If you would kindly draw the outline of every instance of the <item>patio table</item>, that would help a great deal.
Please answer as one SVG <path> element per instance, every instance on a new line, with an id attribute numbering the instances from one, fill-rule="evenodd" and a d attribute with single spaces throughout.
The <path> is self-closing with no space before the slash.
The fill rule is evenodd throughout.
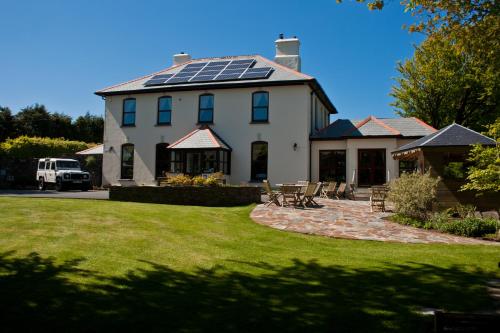
<path id="1" fill-rule="evenodd" d="M 296 188 L 296 192 L 292 194 L 294 195 L 293 204 L 296 205 L 300 200 L 301 191 L 304 186 L 305 185 L 293 184 L 279 184 L 278 182 L 277 186 L 280 187 L 280 190 L 282 198 L 282 206 L 283 206 L 289 202 L 286 200 L 287 196 L 291 194 L 292 193 L 286 193 L 283 191 L 283 187 L 294 188 Z"/>

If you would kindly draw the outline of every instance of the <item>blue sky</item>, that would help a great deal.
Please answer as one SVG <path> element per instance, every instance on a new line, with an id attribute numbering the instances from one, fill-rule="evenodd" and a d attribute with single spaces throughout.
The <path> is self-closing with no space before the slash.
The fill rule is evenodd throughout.
<path id="1" fill-rule="evenodd" d="M 412 16 L 404 13 L 398 2 L 391 2 L 382 12 L 369 12 L 363 4 L 352 2 L 336 4 L 335 0 L 296 1 L 242 1 L 230 0 L 196 1 L 192 0 L 174 1 L 18 1 L 0 1 L 2 16 L 0 23 L 0 105 L 10 107 L 14 112 L 35 102 L 45 104 L 49 110 L 76 116 L 89 112 L 93 114 L 103 114 L 104 102 L 92 92 L 101 88 L 147 74 L 169 66 L 173 54 L 184 51 L 196 58 L 202 57 L 247 54 L 259 54 L 272 59 L 274 55 L 274 41 L 280 32 L 290 36 L 296 35 L 301 39 L 302 71 L 317 78 L 337 108 L 341 118 L 362 118 L 371 114 L 382 117 L 394 116 L 389 93 L 397 73 L 395 69 L 398 60 L 411 57 L 414 44 L 422 41 L 422 36 L 411 34 L 402 29 L 402 24 L 410 22 Z"/>

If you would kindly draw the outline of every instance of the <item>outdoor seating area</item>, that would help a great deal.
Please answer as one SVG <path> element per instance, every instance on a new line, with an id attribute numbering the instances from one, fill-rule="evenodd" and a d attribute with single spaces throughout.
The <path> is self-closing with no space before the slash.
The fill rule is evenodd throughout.
<path id="1" fill-rule="evenodd" d="M 268 180 L 263 180 L 263 186 L 268 198 L 268 199 L 265 203 L 266 206 L 274 205 L 284 207 L 300 207 L 304 208 L 309 207 L 315 207 L 320 206 L 316 200 L 319 198 L 326 199 L 334 199 L 338 200 L 343 199 L 348 199 L 355 200 L 355 188 L 351 185 L 348 190 L 346 182 L 318 182 L 298 181 L 295 183 L 276 184 L 275 189 L 271 185 Z"/>

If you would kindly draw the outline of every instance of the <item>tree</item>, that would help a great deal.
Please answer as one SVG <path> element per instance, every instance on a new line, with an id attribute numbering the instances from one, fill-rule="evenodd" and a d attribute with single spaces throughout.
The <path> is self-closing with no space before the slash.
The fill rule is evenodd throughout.
<path id="1" fill-rule="evenodd" d="M 2 142 L 8 138 L 12 138 L 16 136 L 14 116 L 12 114 L 11 110 L 7 107 L 1 107 L 0 105 L 0 142 Z"/>
<path id="2" fill-rule="evenodd" d="M 475 145 L 472 149 L 469 156 L 469 161 L 473 162 L 473 166 L 468 169 L 467 182 L 462 188 L 462 190 L 474 190 L 481 193 L 491 191 L 496 192 L 500 192 L 500 118 L 499 118 L 491 125 L 487 126 L 488 130 L 485 134 L 493 138 L 497 141 L 497 145 L 494 147 L 485 147 L 481 145 Z"/>
<path id="3" fill-rule="evenodd" d="M 72 119 L 70 116 L 60 113 L 51 113 L 50 116 L 51 127 L 49 132 L 45 133 L 45 136 L 53 138 L 63 138 L 70 139 L 74 138 L 75 133 L 73 124 L 72 123 Z"/>
<path id="4" fill-rule="evenodd" d="M 92 115 L 88 112 L 83 116 L 78 117 L 74 123 L 75 131 L 75 135 L 74 139 L 89 142 L 99 143 L 103 141 L 104 122 L 103 118 L 99 116 Z"/>
<path id="5" fill-rule="evenodd" d="M 492 65 L 485 62 L 472 50 L 466 52 L 457 50 L 453 41 L 441 34 L 437 33 L 428 37 L 420 46 L 416 47 L 413 58 L 397 65 L 401 77 L 396 78 L 397 85 L 393 86 L 391 94 L 396 100 L 391 104 L 395 107 L 398 114 L 404 116 L 415 116 L 429 123 L 437 129 L 454 122 L 478 130 L 482 129 L 487 124 L 492 122 L 500 115 L 500 111 L 498 106 L 499 90 L 497 74 L 492 71 Z"/>
<path id="6" fill-rule="evenodd" d="M 15 118 L 17 130 L 20 135 L 25 135 L 35 137 L 35 136 L 42 137 L 47 137 L 52 132 L 52 120 L 51 116 L 47 110 L 44 105 L 34 104 L 34 105 L 23 108 L 20 112 L 16 114 Z"/>

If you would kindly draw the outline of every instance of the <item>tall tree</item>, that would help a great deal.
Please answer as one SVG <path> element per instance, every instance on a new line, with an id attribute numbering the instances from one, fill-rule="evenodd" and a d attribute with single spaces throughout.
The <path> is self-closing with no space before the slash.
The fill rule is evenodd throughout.
<path id="1" fill-rule="evenodd" d="M 74 123 L 76 137 L 75 135 L 74 139 L 75 139 L 87 142 L 91 142 L 98 143 L 102 142 L 103 138 L 104 125 L 104 121 L 102 117 L 93 115 L 87 112 L 84 116 L 81 116 L 76 119 Z"/>
<path id="2" fill-rule="evenodd" d="M 8 107 L 4 107 L 0 106 L 0 142 L 4 141 L 8 138 L 13 138 L 16 136 L 14 116 L 13 116 L 11 111 Z"/>
<path id="3" fill-rule="evenodd" d="M 70 116 L 60 113 L 50 113 L 51 128 L 49 132 L 45 136 L 53 138 L 63 138 L 70 139 L 74 138 L 75 134 L 74 127 L 72 123 L 72 119 Z"/>
<path id="4" fill-rule="evenodd" d="M 397 85 L 393 87 L 391 94 L 396 100 L 391 104 L 396 107 L 396 112 L 403 116 L 416 116 L 429 123 L 437 129 L 454 122 L 479 130 L 496 119 L 499 115 L 497 74 L 490 70 L 491 65 L 486 63 L 475 54 L 472 50 L 460 52 L 455 48 L 455 44 L 448 37 L 435 33 L 416 48 L 413 58 L 397 65 L 400 77 L 396 78 Z"/>
<path id="5" fill-rule="evenodd" d="M 17 129 L 20 135 L 47 137 L 53 132 L 51 128 L 51 117 L 44 105 L 34 104 L 34 105 L 25 107 L 15 116 Z"/>

